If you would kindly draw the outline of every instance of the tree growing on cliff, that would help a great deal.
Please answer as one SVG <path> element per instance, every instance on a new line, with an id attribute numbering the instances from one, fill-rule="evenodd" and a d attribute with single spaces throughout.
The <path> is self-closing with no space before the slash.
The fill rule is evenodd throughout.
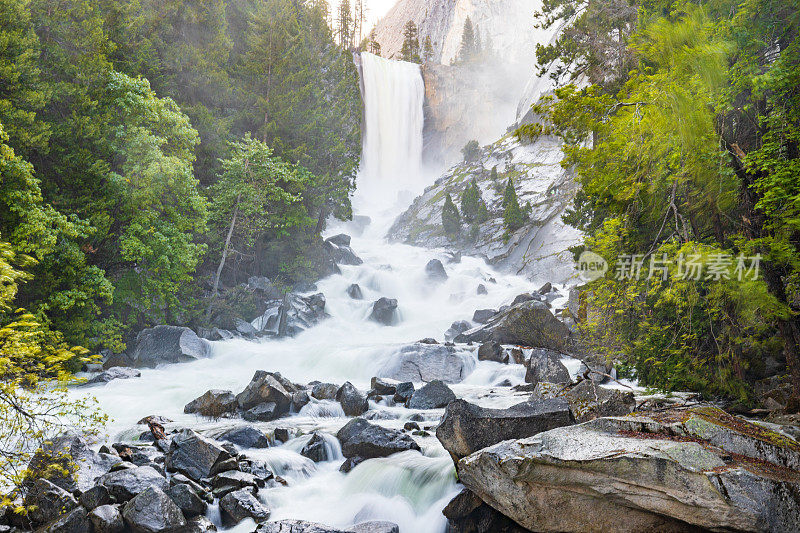
<path id="1" fill-rule="evenodd" d="M 461 199 L 461 213 L 465 221 L 469 223 L 480 223 L 485 222 L 488 218 L 488 209 L 485 202 L 482 197 L 480 189 L 477 185 L 476 181 L 473 179 L 462 194 Z"/>
<path id="2" fill-rule="evenodd" d="M 479 32 L 476 26 L 474 26 L 470 18 L 467 16 L 464 25 L 459 51 L 454 61 L 455 64 L 468 64 L 477 61 L 481 58 L 482 50 L 481 40 Z"/>
<path id="3" fill-rule="evenodd" d="M 412 21 L 408 21 L 405 26 L 403 32 L 403 36 L 404 38 L 400 53 L 401 55 L 401 59 L 408 62 L 421 63 L 419 36 L 419 31 L 417 25 Z"/>
<path id="4" fill-rule="evenodd" d="M 442 223 L 445 233 L 450 240 L 455 240 L 460 233 L 461 225 L 461 217 L 458 210 L 449 193 L 446 196 L 444 205 L 442 211 Z"/>
<path id="5" fill-rule="evenodd" d="M 506 230 L 505 234 L 506 238 L 512 233 L 522 227 L 525 223 L 527 218 L 519 203 L 512 179 L 513 178 L 509 178 L 505 189 L 502 203 L 503 209 L 503 216 L 504 226 Z"/>
<path id="6" fill-rule="evenodd" d="M 463 147 L 461 151 L 463 155 L 465 162 L 469 163 L 477 161 L 480 157 L 481 153 L 481 148 L 479 142 L 476 140 L 471 140 Z"/>
<path id="7" fill-rule="evenodd" d="M 366 50 L 371 53 L 377 56 L 381 56 L 381 45 L 377 40 L 376 31 L 374 27 L 369 34 L 368 41 L 366 46 Z"/>
<path id="8" fill-rule="evenodd" d="M 425 37 L 423 48 L 423 52 L 422 53 L 424 62 L 428 62 L 433 60 L 434 52 L 430 36 L 429 35 Z"/>

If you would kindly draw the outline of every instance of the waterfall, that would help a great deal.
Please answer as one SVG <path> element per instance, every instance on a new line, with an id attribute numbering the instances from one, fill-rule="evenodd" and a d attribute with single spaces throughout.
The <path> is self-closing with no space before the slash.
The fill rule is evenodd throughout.
<path id="1" fill-rule="evenodd" d="M 424 85 L 419 65 L 407 62 L 388 60 L 369 53 L 361 53 L 361 66 L 365 112 L 362 157 L 358 186 L 360 192 L 368 194 L 375 200 L 375 193 L 379 193 L 383 199 L 393 201 L 396 193 L 403 189 L 407 189 L 421 180 L 421 166 L 424 118 L 423 113 Z"/>

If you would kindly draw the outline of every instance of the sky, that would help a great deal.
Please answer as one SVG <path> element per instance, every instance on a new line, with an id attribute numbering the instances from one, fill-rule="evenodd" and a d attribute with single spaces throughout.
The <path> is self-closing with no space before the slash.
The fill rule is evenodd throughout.
<path id="1" fill-rule="evenodd" d="M 398 0 L 363 0 L 367 10 L 367 21 L 365 27 L 367 31 L 373 27 L 381 17 L 383 17 Z M 327 0 L 331 7 L 331 12 L 335 12 L 335 8 L 339 5 L 340 0 Z"/>

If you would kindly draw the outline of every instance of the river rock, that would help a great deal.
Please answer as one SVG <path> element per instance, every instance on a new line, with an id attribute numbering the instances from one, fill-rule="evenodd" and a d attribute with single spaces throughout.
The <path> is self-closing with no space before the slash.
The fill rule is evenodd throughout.
<path id="1" fill-rule="evenodd" d="M 273 402 L 266 402 L 257 405 L 243 412 L 242 416 L 246 421 L 253 422 L 267 422 L 279 418 L 289 411 L 279 408 L 277 404 Z"/>
<path id="2" fill-rule="evenodd" d="M 262 403 L 270 402 L 275 404 L 278 412 L 283 414 L 289 411 L 291 400 L 291 393 L 296 392 L 296 389 L 278 373 L 273 373 L 260 370 L 256 371 L 251 381 L 245 389 L 236 398 L 240 408 L 245 410 L 250 409 Z"/>
<path id="3" fill-rule="evenodd" d="M 134 532 L 141 533 L 149 533 L 170 532 L 186 525 L 186 521 L 180 509 L 161 488 L 151 487 L 145 490 L 129 501 L 123 508 L 122 514 L 125 521 Z"/>
<path id="4" fill-rule="evenodd" d="M 396 387 L 396 391 L 393 399 L 395 403 L 400 403 L 404 404 L 411 398 L 415 390 L 415 388 L 412 382 L 400 382 Z"/>
<path id="5" fill-rule="evenodd" d="M 338 391 L 336 395 L 336 399 L 341 405 L 344 411 L 347 416 L 359 416 L 368 410 L 368 401 L 366 397 L 353 386 L 350 382 L 346 382 Z"/>
<path id="6" fill-rule="evenodd" d="M 518 439 L 532 436 L 544 431 L 564 426 L 571 425 L 573 421 L 568 403 L 563 398 L 524 402 L 505 409 L 492 409 L 480 407 L 462 400 L 455 400 L 448 404 L 441 422 L 436 431 L 436 436 L 455 461 L 478 450 L 508 439 Z"/>
<path id="7" fill-rule="evenodd" d="M 337 246 L 350 246 L 351 242 L 351 236 L 343 233 L 342 234 L 338 234 L 331 237 L 324 239 L 328 242 L 333 244 Z"/>
<path id="8" fill-rule="evenodd" d="M 37 479 L 27 493 L 24 500 L 25 506 L 32 507 L 28 515 L 33 524 L 38 525 L 51 521 L 66 512 L 78 506 L 78 502 L 69 492 L 45 479 Z"/>
<path id="9" fill-rule="evenodd" d="M 216 475 L 212 480 L 212 491 L 214 496 L 220 498 L 229 493 L 237 490 L 247 488 L 253 492 L 257 491 L 259 486 L 264 486 L 264 482 L 253 474 L 239 471 L 227 471 Z"/>
<path id="10" fill-rule="evenodd" d="M 448 276 L 443 265 L 440 260 L 436 259 L 432 259 L 426 264 L 425 271 L 428 278 L 435 281 L 442 281 L 447 280 Z"/>
<path id="11" fill-rule="evenodd" d="M 195 481 L 210 477 L 225 468 L 223 463 L 232 458 L 230 453 L 210 440 L 186 428 L 172 439 L 165 463 L 167 470 L 171 472 L 180 472 Z"/>
<path id="12" fill-rule="evenodd" d="M 97 507 L 88 513 L 88 518 L 92 524 L 94 533 L 122 533 L 125 528 L 123 518 L 118 506 L 114 505 L 106 504 Z"/>
<path id="13" fill-rule="evenodd" d="M 455 342 L 482 342 L 493 340 L 502 344 L 511 344 L 560 350 L 566 346 L 570 334 L 569 329 L 552 314 L 545 303 L 533 300 L 529 300 L 513 305 L 508 309 L 497 314 L 484 325 L 463 332 L 455 338 Z"/>
<path id="14" fill-rule="evenodd" d="M 206 340 L 199 338 L 195 332 L 188 328 L 184 327 L 162 325 L 142 330 L 136 337 L 136 345 L 131 355 L 133 366 L 138 368 L 147 367 L 154 367 L 160 364 L 186 362 L 211 356 L 211 349 L 209 344 Z"/>
<path id="15" fill-rule="evenodd" d="M 416 442 L 409 436 L 398 430 L 389 429 L 370 423 L 362 418 L 354 418 L 339 430 L 336 436 L 342 445 L 342 453 L 346 458 L 359 457 L 366 459 L 381 457 L 385 457 L 398 452 L 410 450 L 421 450 Z"/>
<path id="16" fill-rule="evenodd" d="M 62 514 L 50 522 L 40 527 L 35 531 L 38 533 L 92 533 L 92 525 L 88 518 L 86 510 L 79 506 L 66 513 Z"/>
<path id="17" fill-rule="evenodd" d="M 485 285 L 483 284 L 479 284 L 476 290 L 476 294 L 479 295 L 487 295 L 488 291 Z"/>
<path id="18" fill-rule="evenodd" d="M 350 298 L 356 300 L 363 300 L 363 292 L 360 286 L 354 283 L 350 285 L 347 289 L 347 293 Z"/>
<path id="19" fill-rule="evenodd" d="M 386 521 L 370 521 L 354 525 L 348 530 L 353 533 L 399 533 L 399 525 Z"/>
<path id="20" fill-rule="evenodd" d="M 133 498 L 148 488 L 153 487 L 162 490 L 168 490 L 168 482 L 160 473 L 150 466 L 142 466 L 115 471 L 104 475 L 98 479 L 98 483 L 104 486 L 108 489 L 110 495 L 115 498 L 117 502 L 124 502 Z"/>
<path id="21" fill-rule="evenodd" d="M 302 449 L 300 453 L 301 455 L 310 459 L 315 462 L 323 462 L 328 459 L 326 449 L 326 445 L 325 440 L 318 432 L 314 432 L 311 439 L 308 442 Z"/>
<path id="22" fill-rule="evenodd" d="M 563 355 L 557 352 L 547 349 L 533 349 L 528 364 L 528 366 L 525 377 L 525 381 L 534 385 L 541 381 L 559 384 L 567 384 L 571 383 L 571 378 L 568 370 L 561 361 Z"/>
<path id="23" fill-rule="evenodd" d="M 339 471 L 343 473 L 347 473 L 357 466 L 365 460 L 364 458 L 357 456 L 353 456 L 355 457 L 350 457 L 345 459 L 345 460 L 340 467 Z"/>
<path id="24" fill-rule="evenodd" d="M 110 471 L 113 466 L 120 462 L 120 458 L 114 454 L 96 452 L 88 444 L 85 438 L 71 431 L 67 431 L 60 436 L 48 441 L 39 449 L 34 454 L 28 465 L 28 470 L 31 474 L 31 478 L 45 478 L 60 487 L 70 492 L 88 490 L 96 484 L 96 479 Z M 55 464 L 61 467 L 56 469 L 50 467 Z"/>
<path id="25" fill-rule="evenodd" d="M 444 335 L 445 341 L 449 342 L 454 340 L 461 334 L 471 329 L 474 326 L 471 322 L 464 320 L 453 322 L 448 330 L 446 330 Z"/>
<path id="26" fill-rule="evenodd" d="M 236 398 L 230 390 L 224 390 L 212 389 L 202 395 L 189 403 L 184 408 L 184 413 L 190 414 L 194 413 L 213 418 L 219 418 L 225 415 L 231 414 L 236 412 L 238 408 L 238 404 Z"/>
<path id="27" fill-rule="evenodd" d="M 180 509 L 186 518 L 188 518 L 206 514 L 207 505 L 190 486 L 190 484 L 178 483 L 167 489 L 166 493 L 170 498 Z"/>
<path id="28" fill-rule="evenodd" d="M 256 530 L 256 533 L 351 533 L 345 530 L 329 527 L 322 524 L 312 522 L 297 520 L 279 520 L 281 521 L 269 522 L 260 524 Z"/>
<path id="29" fill-rule="evenodd" d="M 497 314 L 497 310 L 491 309 L 482 309 L 474 311 L 472 321 L 479 324 L 485 324 L 493 317 Z"/>
<path id="30" fill-rule="evenodd" d="M 448 533 L 528 533 L 528 531 L 486 504 L 471 491 L 464 488 L 460 493 L 451 500 L 442 512 L 448 520 Z"/>
<path id="31" fill-rule="evenodd" d="M 435 345 L 416 343 L 401 347 L 396 355 L 390 359 L 378 373 L 380 377 L 393 379 L 398 381 L 425 382 L 439 380 L 449 383 L 459 383 L 474 369 L 474 361 L 467 349 L 437 344 Z"/>
<path id="32" fill-rule="evenodd" d="M 240 448 L 265 448 L 269 447 L 269 440 L 263 432 L 252 426 L 239 426 L 223 433 L 217 437 L 218 440 L 232 443 Z"/>
<path id="33" fill-rule="evenodd" d="M 236 524 L 248 518 L 253 520 L 257 523 L 266 521 L 270 515 L 270 510 L 263 504 L 247 489 L 242 489 L 228 493 L 220 500 L 219 505 L 224 517 L 229 521 Z"/>
<path id="34" fill-rule="evenodd" d="M 271 301 L 260 318 L 253 322 L 255 327 L 260 333 L 281 337 L 292 336 L 310 328 L 329 317 L 325 310 L 326 302 L 324 294 L 319 293 L 308 296 L 292 293 L 280 299 Z M 310 286 L 309 290 L 316 290 Z"/>
<path id="35" fill-rule="evenodd" d="M 136 378 L 141 376 L 141 372 L 137 369 L 126 367 L 115 366 L 109 368 L 95 376 L 81 386 L 87 386 L 99 384 L 104 384 L 116 379 L 127 379 Z"/>
<path id="36" fill-rule="evenodd" d="M 406 406 L 411 409 L 434 409 L 444 407 L 452 401 L 456 400 L 456 396 L 446 384 L 439 380 L 435 380 L 428 383 L 421 388 L 415 391 Z"/>
<path id="37" fill-rule="evenodd" d="M 636 403 L 633 393 L 603 387 L 589 380 L 583 380 L 577 385 L 563 393 L 563 397 L 569 402 L 573 415 L 577 421 L 581 422 L 605 416 L 622 416 L 630 413 L 635 409 Z"/>
<path id="38" fill-rule="evenodd" d="M 341 387 L 337 385 L 332 383 L 317 383 L 312 387 L 311 396 L 316 399 L 321 400 L 334 400 L 340 388 Z"/>
<path id="39" fill-rule="evenodd" d="M 209 533 L 218 531 L 216 527 L 209 519 L 204 516 L 197 516 L 187 520 L 186 526 L 180 529 L 180 533 Z"/>
<path id="40" fill-rule="evenodd" d="M 397 391 L 397 382 L 392 380 L 392 381 L 372 376 L 370 385 L 371 387 L 371 394 L 383 396 L 393 396 Z"/>
<path id="41" fill-rule="evenodd" d="M 397 321 L 397 313 L 398 301 L 395 299 L 391 299 L 384 297 L 382 297 L 374 302 L 372 310 L 369 318 L 372 320 L 388 326 L 394 325 Z"/>
<path id="42" fill-rule="evenodd" d="M 762 531 L 779 532 L 800 530 L 800 471 L 789 466 L 800 461 L 800 444 L 769 430 L 712 408 L 700 408 L 651 413 L 646 416 L 598 419 L 578 425 L 554 429 L 526 439 L 508 440 L 478 451 L 459 462 L 459 480 L 482 500 L 528 529 L 535 531 L 685 531 L 688 524 L 717 531 Z M 715 436 L 714 441 L 703 439 L 703 434 Z"/>
<path id="43" fill-rule="evenodd" d="M 361 265 L 363 262 L 355 253 L 350 246 L 349 236 L 342 234 L 343 237 L 347 237 L 347 239 L 340 239 L 338 235 L 325 240 L 325 243 L 328 247 L 334 260 L 337 264 L 348 265 Z"/>
<path id="44" fill-rule="evenodd" d="M 107 488 L 102 485 L 97 485 L 81 493 L 79 500 L 80 504 L 85 508 L 90 511 L 100 506 L 112 503 L 112 498 Z"/>
<path id="45" fill-rule="evenodd" d="M 494 341 L 482 343 L 478 350 L 478 360 L 483 361 L 491 361 L 501 363 L 508 363 L 509 358 L 500 344 Z"/>
<path id="46" fill-rule="evenodd" d="M 251 290 L 260 292 L 268 299 L 273 300 L 282 298 L 283 294 L 279 288 L 266 276 L 251 276 L 248 280 L 247 287 Z"/>

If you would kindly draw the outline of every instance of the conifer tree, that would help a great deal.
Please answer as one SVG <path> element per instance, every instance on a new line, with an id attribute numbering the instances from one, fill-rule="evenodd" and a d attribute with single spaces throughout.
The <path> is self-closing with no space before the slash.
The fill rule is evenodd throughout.
<path id="1" fill-rule="evenodd" d="M 512 178 L 509 178 L 504 192 L 503 203 L 503 218 L 507 236 L 518 229 L 523 226 L 526 220 L 525 214 L 520 206 L 513 183 Z"/>
<path id="2" fill-rule="evenodd" d="M 479 45 L 476 39 L 476 32 L 471 19 L 467 17 L 464 24 L 460 48 L 455 63 L 469 63 L 473 61 L 477 58 Z"/>
<path id="3" fill-rule="evenodd" d="M 405 26 L 403 33 L 404 39 L 401 51 L 401 59 L 405 61 L 419 63 L 421 62 L 420 53 L 419 33 L 417 25 L 412 21 L 408 21 Z"/>
<path id="4" fill-rule="evenodd" d="M 368 39 L 367 46 L 366 48 L 368 52 L 378 56 L 382 55 L 381 54 L 381 44 L 377 41 L 376 32 L 375 28 L 373 28 L 370 33 Z"/>
<path id="5" fill-rule="evenodd" d="M 432 61 L 434 53 L 432 43 L 429 34 L 425 39 L 423 47 L 423 61 L 426 62 Z"/>
<path id="6" fill-rule="evenodd" d="M 445 233 L 451 240 L 456 238 L 460 232 L 461 222 L 461 217 L 455 204 L 452 199 L 451 195 L 448 193 L 446 196 L 442 212 L 442 222 Z"/>
<path id="7" fill-rule="evenodd" d="M 355 23 L 353 18 L 350 0 L 342 0 L 338 8 L 336 24 L 341 46 L 347 49 L 353 47 L 353 38 L 355 33 L 354 28 Z"/>
<path id="8" fill-rule="evenodd" d="M 468 186 L 462 195 L 461 200 L 461 212 L 465 221 L 471 223 L 483 223 L 488 217 L 488 209 L 481 195 L 481 192 L 473 178 Z"/>

